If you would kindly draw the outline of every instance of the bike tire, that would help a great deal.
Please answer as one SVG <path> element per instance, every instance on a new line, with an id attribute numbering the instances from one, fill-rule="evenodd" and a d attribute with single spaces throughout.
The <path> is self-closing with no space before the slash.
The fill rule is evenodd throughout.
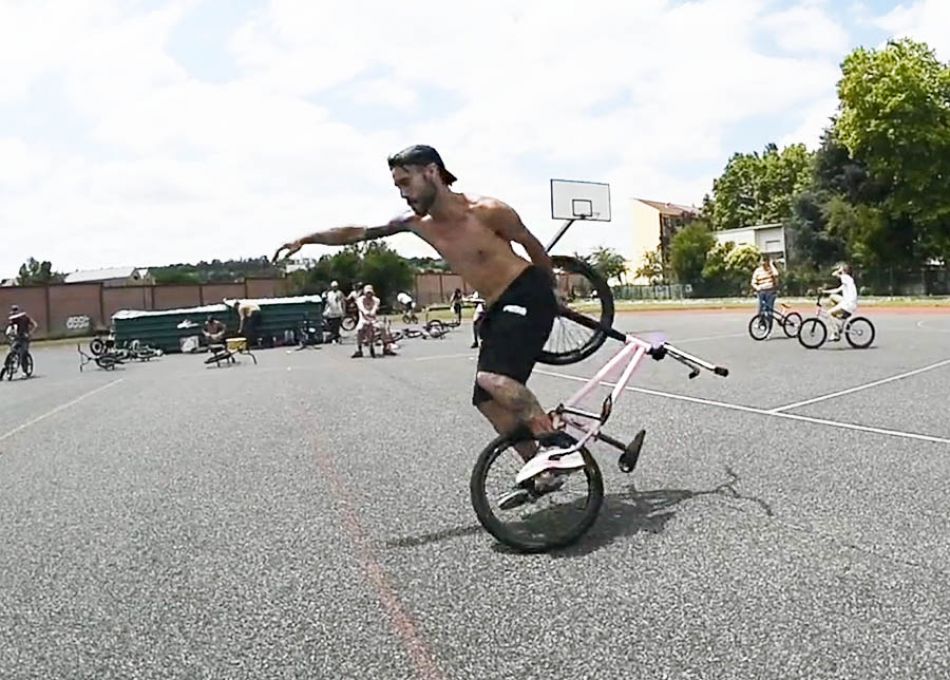
<path id="1" fill-rule="evenodd" d="M 342 319 L 341 326 L 342 329 L 348 332 L 355 330 L 357 323 L 357 319 L 352 316 L 346 316 Z"/>
<path id="2" fill-rule="evenodd" d="M 100 356 L 105 352 L 106 346 L 105 341 L 100 338 L 96 337 L 91 340 L 89 344 L 89 348 L 91 353 L 95 356 Z"/>
<path id="3" fill-rule="evenodd" d="M 27 378 L 32 377 L 34 368 L 33 356 L 29 353 L 27 353 L 24 358 L 24 361 L 21 367 L 24 373 Z"/>
<path id="4" fill-rule="evenodd" d="M 813 317 L 804 320 L 799 328 L 798 339 L 801 345 L 809 349 L 816 349 L 822 346 L 825 342 L 828 335 L 827 325 L 820 319 Z"/>
<path id="5" fill-rule="evenodd" d="M 12 352 L 5 358 L 2 377 L 0 379 L 4 378 L 9 381 L 13 381 L 12 380 L 19 367 L 19 361 L 16 355 Z"/>
<path id="6" fill-rule="evenodd" d="M 791 312 L 785 316 L 781 326 L 787 337 L 792 338 L 797 337 L 802 324 L 802 316 L 797 312 Z"/>
<path id="7" fill-rule="evenodd" d="M 597 517 L 604 500 L 604 490 L 602 474 L 595 460 L 585 447 L 580 450 L 585 463 L 584 468 L 571 474 L 567 479 L 585 477 L 587 484 L 587 497 L 582 507 L 552 513 L 552 532 L 531 531 L 532 517 L 527 523 L 528 535 L 523 535 L 495 513 L 485 483 L 495 463 L 505 454 L 516 457 L 514 470 L 521 465 L 521 460 L 513 448 L 516 444 L 536 442 L 536 438 L 526 431 L 496 437 L 480 454 L 473 469 L 470 482 L 470 492 L 472 505 L 479 522 L 498 541 L 520 552 L 529 553 L 544 552 L 567 546 L 577 541 L 592 525 Z M 564 445 L 576 443 L 576 439 L 563 431 L 559 437 Z M 556 491 L 541 497 L 542 499 L 558 495 L 562 491 Z M 512 476 L 505 475 L 510 482 Z"/>
<path id="8" fill-rule="evenodd" d="M 770 320 L 766 314 L 755 314 L 750 320 L 748 326 L 748 331 L 751 338 L 757 341 L 762 341 L 768 338 L 771 333 L 771 325 Z"/>
<path id="9" fill-rule="evenodd" d="M 860 349 L 864 349 L 870 346 L 875 337 L 876 331 L 872 322 L 864 317 L 856 316 L 850 318 L 846 323 L 844 333 L 846 340 L 853 348 Z M 853 328 L 857 325 L 859 332 L 853 331 Z M 863 330 L 861 326 L 867 326 Z M 856 336 L 860 337 L 860 342 L 859 340 Z"/>
<path id="10" fill-rule="evenodd" d="M 612 292 L 606 281 L 587 263 L 575 257 L 554 255 L 551 259 L 556 273 L 568 276 L 569 285 L 573 288 L 579 284 L 597 295 L 597 307 L 592 314 L 575 309 L 568 304 L 559 304 L 559 314 L 555 319 L 549 336 L 538 358 L 538 362 L 550 365 L 565 365 L 579 362 L 594 354 L 605 342 L 612 329 L 614 317 L 614 302 Z M 568 336 L 572 344 L 561 346 L 556 338 Z"/>

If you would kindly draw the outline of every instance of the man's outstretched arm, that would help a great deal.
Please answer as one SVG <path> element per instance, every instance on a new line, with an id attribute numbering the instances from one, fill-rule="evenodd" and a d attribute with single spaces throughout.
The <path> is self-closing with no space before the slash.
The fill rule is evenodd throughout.
<path id="1" fill-rule="evenodd" d="M 276 263 L 280 257 L 283 250 L 287 251 L 283 257 L 289 257 L 301 249 L 304 245 L 315 244 L 339 246 L 348 245 L 363 241 L 386 237 L 396 234 L 409 231 L 412 217 L 406 216 L 393 219 L 387 225 L 371 227 L 351 225 L 333 228 L 313 233 L 291 242 L 286 243 L 277 250 L 272 261 Z"/>

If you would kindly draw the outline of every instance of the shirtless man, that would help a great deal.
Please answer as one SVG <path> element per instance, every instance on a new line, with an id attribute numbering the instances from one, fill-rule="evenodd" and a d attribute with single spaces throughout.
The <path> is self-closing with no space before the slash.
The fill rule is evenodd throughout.
<path id="1" fill-rule="evenodd" d="M 456 193 L 449 188 L 457 179 L 447 170 L 438 152 L 433 147 L 418 145 L 403 150 L 388 159 L 393 182 L 412 211 L 381 226 L 344 226 L 310 234 L 280 247 L 274 255 L 275 263 L 285 249 L 287 258 L 308 244 L 345 245 L 410 231 L 431 245 L 463 279 L 483 294 L 487 308 L 480 325 L 481 344 L 472 402 L 500 433 L 507 433 L 524 424 L 537 436 L 554 432 L 551 419 L 525 384 L 550 333 L 558 307 L 551 259 L 542 244 L 529 232 L 514 209 L 497 199 Z M 510 242 L 522 244 L 531 262 L 515 254 Z M 527 449 L 520 454 L 527 460 L 533 452 Z"/>

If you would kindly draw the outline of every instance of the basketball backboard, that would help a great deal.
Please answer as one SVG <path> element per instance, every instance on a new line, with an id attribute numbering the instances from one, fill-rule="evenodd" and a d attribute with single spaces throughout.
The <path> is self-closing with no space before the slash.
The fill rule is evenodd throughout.
<path id="1" fill-rule="evenodd" d="M 552 218 L 562 220 L 581 220 L 610 222 L 611 218 L 609 184 L 592 182 L 555 179 L 551 179 L 551 196 Z"/>

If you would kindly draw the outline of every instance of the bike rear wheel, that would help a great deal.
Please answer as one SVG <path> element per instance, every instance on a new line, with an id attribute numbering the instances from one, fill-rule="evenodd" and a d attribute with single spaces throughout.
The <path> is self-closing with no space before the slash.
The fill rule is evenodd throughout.
<path id="1" fill-rule="evenodd" d="M 810 318 L 803 321 L 799 330 L 798 337 L 800 344 L 809 349 L 817 349 L 826 341 L 828 332 L 827 327 L 821 319 L 815 318 Z"/>
<path id="2" fill-rule="evenodd" d="M 24 358 L 22 366 L 22 369 L 26 377 L 31 377 L 33 373 L 34 367 L 33 359 L 31 354 L 27 353 Z"/>
<path id="3" fill-rule="evenodd" d="M 519 487 L 515 486 L 515 476 L 525 463 L 514 447 L 518 445 L 537 446 L 537 439 L 525 432 L 496 437 L 480 454 L 473 470 L 470 483 L 471 500 L 476 514 L 483 527 L 500 542 L 522 552 L 542 552 L 566 546 L 576 541 L 588 530 L 595 520 L 603 501 L 604 491 L 602 473 L 586 447 L 580 450 L 585 466 L 557 477 L 563 484 L 556 490 L 541 494 L 535 491 L 534 480 L 527 480 L 521 494 L 528 499 L 523 505 L 505 510 L 497 504 L 503 498 L 519 491 Z M 565 433 L 558 433 L 558 447 L 574 444 L 577 440 Z"/>
<path id="4" fill-rule="evenodd" d="M 848 320 L 845 325 L 844 334 L 847 341 L 852 347 L 859 349 L 867 348 L 873 342 L 875 335 L 875 328 L 870 320 L 864 317 L 855 316 Z"/>
<path id="5" fill-rule="evenodd" d="M 9 381 L 12 381 L 14 375 L 17 371 L 19 367 L 19 357 L 12 351 L 5 357 L 4 366 L 2 370 L 0 370 L 0 380 L 5 379 Z"/>
<path id="6" fill-rule="evenodd" d="M 551 257 L 555 272 L 559 277 L 566 276 L 569 290 L 589 299 L 585 300 L 562 302 L 548 338 L 538 359 L 540 363 L 552 365 L 564 365 L 578 362 L 592 355 L 603 345 L 611 331 L 614 318 L 614 303 L 612 293 L 606 281 L 587 263 L 574 257 L 555 255 Z"/>
<path id="7" fill-rule="evenodd" d="M 782 325 L 783 330 L 788 338 L 797 337 L 802 324 L 802 318 L 800 314 L 795 311 L 785 315 Z"/>
<path id="8" fill-rule="evenodd" d="M 352 316 L 345 316 L 342 320 L 341 324 L 341 328 L 348 332 L 355 330 L 357 323 L 356 317 Z"/>

